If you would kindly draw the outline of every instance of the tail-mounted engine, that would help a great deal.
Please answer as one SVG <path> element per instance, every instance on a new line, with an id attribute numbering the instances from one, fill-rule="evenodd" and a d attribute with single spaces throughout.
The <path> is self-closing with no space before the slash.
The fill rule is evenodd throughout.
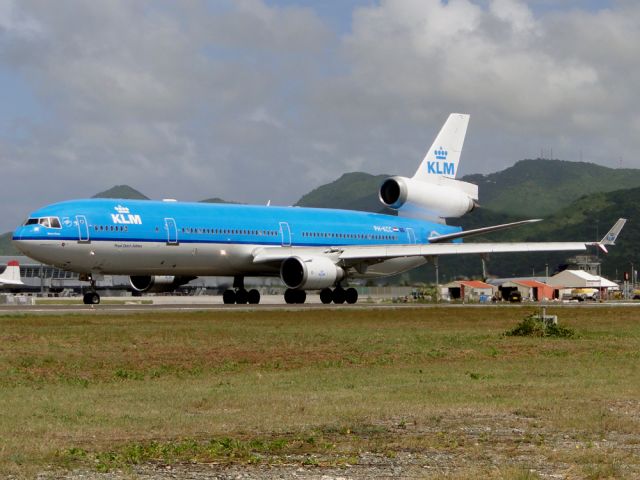
<path id="1" fill-rule="evenodd" d="M 459 217 L 473 210 L 477 205 L 478 189 L 476 185 L 444 177 L 440 177 L 431 181 L 424 181 L 405 177 L 395 176 L 385 180 L 380 187 L 379 196 L 382 203 L 388 207 L 397 210 L 400 216 L 431 219 L 439 219 Z"/>

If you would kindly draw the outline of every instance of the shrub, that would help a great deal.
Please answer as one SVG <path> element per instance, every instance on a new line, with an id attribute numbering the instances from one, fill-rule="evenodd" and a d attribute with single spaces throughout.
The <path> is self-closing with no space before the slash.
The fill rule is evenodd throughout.
<path id="1" fill-rule="evenodd" d="M 549 323 L 545 321 L 539 316 L 535 314 L 531 314 L 526 317 L 513 329 L 505 332 L 505 335 L 510 336 L 550 337 L 569 338 L 573 337 L 575 334 L 574 330 L 566 327 L 563 327 L 553 323 Z"/>

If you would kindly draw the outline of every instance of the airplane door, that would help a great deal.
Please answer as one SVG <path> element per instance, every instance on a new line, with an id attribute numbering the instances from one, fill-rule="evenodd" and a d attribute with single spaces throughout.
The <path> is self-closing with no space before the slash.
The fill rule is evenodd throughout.
<path id="1" fill-rule="evenodd" d="M 414 244 L 416 243 L 416 239 L 415 234 L 413 228 L 408 228 L 406 229 L 407 233 L 409 242 L 409 244 Z"/>
<path id="2" fill-rule="evenodd" d="M 290 246 L 291 244 L 291 234 L 290 229 L 288 223 L 284 222 L 280 222 L 280 230 L 282 242 L 282 246 Z"/>
<path id="3" fill-rule="evenodd" d="M 78 231 L 79 235 L 78 240 L 80 242 L 88 243 L 90 240 L 89 234 L 89 230 L 86 218 L 84 215 L 76 215 L 76 219 L 78 227 Z"/>
<path id="4" fill-rule="evenodd" d="M 167 233 L 167 245 L 178 245 L 178 234 L 176 222 L 173 218 L 164 218 L 165 225 L 165 229 Z"/>

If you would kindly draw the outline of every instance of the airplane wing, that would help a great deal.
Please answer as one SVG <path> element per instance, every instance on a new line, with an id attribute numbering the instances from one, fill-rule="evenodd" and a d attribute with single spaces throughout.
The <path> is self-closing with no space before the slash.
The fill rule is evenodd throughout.
<path id="1" fill-rule="evenodd" d="M 283 260 L 291 256 L 311 256 L 318 255 L 327 256 L 333 259 L 335 263 L 346 265 L 363 261 L 375 263 L 394 258 L 405 257 L 434 257 L 444 255 L 530 252 L 557 251 L 584 251 L 589 246 L 597 246 L 606 251 L 605 245 L 612 245 L 625 224 L 626 219 L 619 219 L 609 232 L 598 242 L 510 242 L 502 243 L 498 242 L 482 243 L 442 243 L 395 245 L 361 245 L 317 248 L 309 247 L 296 248 L 292 247 L 268 247 L 257 249 L 254 253 L 253 263 L 271 263 Z"/>
<path id="2" fill-rule="evenodd" d="M 293 255 L 302 257 L 316 255 L 330 256 L 344 263 L 355 260 L 366 260 L 381 261 L 393 258 L 418 256 L 427 257 L 461 254 L 479 254 L 554 251 L 585 251 L 590 243 L 582 242 L 519 242 L 517 243 L 471 243 L 459 244 L 389 245 L 343 246 L 330 248 L 265 247 L 254 252 L 253 263 L 269 263 L 283 260 Z"/>

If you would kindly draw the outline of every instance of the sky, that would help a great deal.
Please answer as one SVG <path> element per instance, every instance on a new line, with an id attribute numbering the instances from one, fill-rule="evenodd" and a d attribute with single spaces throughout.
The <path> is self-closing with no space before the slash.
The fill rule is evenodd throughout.
<path id="1" fill-rule="evenodd" d="M 640 81 L 640 2 L 633 0 L 447 0 L 187 0 L 111 0 L 107 3 L 81 0 L 0 0 L 0 232 L 11 230 L 34 209 L 61 200 L 87 197 L 118 184 L 127 184 L 152 197 L 192 201 L 216 196 L 239 202 L 290 205 L 312 189 L 354 170 L 412 176 L 449 112 L 472 114 L 460 168 L 461 174 L 496 172 L 524 158 L 550 157 L 574 161 L 582 160 L 612 167 L 640 168 L 640 107 L 637 87 Z"/>

